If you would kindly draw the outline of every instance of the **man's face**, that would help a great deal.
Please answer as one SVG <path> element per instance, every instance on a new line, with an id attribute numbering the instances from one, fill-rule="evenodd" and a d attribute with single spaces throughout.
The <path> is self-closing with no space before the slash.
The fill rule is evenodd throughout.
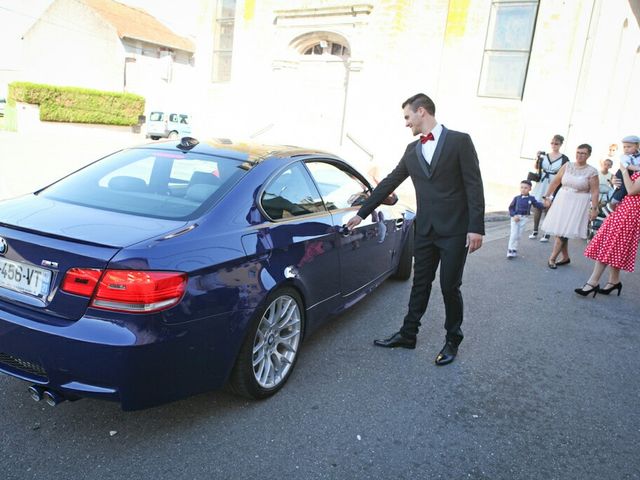
<path id="1" fill-rule="evenodd" d="M 613 165 L 613 162 L 609 160 L 605 160 L 601 162 L 601 172 L 606 174 Z"/>
<path id="2" fill-rule="evenodd" d="M 521 183 L 520 186 L 520 191 L 521 195 L 528 195 L 532 187 L 525 183 Z"/>
<path id="3" fill-rule="evenodd" d="M 422 133 L 422 129 L 424 122 L 424 116 L 425 112 L 423 107 L 418 107 L 416 111 L 412 111 L 411 107 L 408 103 L 403 109 L 405 122 L 406 126 L 410 128 L 414 136 Z"/>
<path id="4" fill-rule="evenodd" d="M 623 151 L 625 155 L 631 155 L 637 153 L 638 149 L 638 145 L 639 144 L 635 143 L 624 142 L 623 145 Z"/>

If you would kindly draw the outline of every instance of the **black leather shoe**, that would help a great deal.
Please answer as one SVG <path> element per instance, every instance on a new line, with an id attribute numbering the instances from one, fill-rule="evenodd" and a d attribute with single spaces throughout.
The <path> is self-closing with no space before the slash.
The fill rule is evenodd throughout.
<path id="1" fill-rule="evenodd" d="M 574 289 L 575 293 L 585 297 L 593 293 L 593 294 L 594 299 L 596 295 L 600 290 L 599 285 L 594 286 L 588 283 L 587 283 L 582 287 Z M 586 290 L 584 289 L 587 287 L 591 287 L 590 289 Z"/>
<path id="2" fill-rule="evenodd" d="M 399 331 L 388 338 L 379 340 L 378 339 L 374 340 L 374 345 L 387 348 L 394 348 L 398 347 L 410 349 L 415 349 L 416 343 L 416 339 L 414 338 L 412 339 L 402 336 Z"/>
<path id="3" fill-rule="evenodd" d="M 437 356 L 435 360 L 435 364 L 439 366 L 447 365 L 453 361 L 456 357 L 458 348 L 452 342 L 447 342 Z"/>
<path id="4" fill-rule="evenodd" d="M 613 291 L 617 290 L 617 294 L 619 297 L 621 293 L 622 283 L 620 282 L 613 284 L 609 282 L 608 281 L 604 288 L 598 288 L 598 293 L 605 295 L 608 295 Z M 607 285 L 611 286 L 607 288 L 606 289 Z"/>

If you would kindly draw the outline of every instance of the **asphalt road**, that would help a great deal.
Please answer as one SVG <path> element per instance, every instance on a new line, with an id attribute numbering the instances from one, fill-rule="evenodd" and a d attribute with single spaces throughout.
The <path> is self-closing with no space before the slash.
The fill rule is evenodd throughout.
<path id="1" fill-rule="evenodd" d="M 328 324 L 304 343 L 300 360 L 286 388 L 267 401 L 251 402 L 224 392 L 212 392 L 148 410 L 125 413 L 115 404 L 86 399 L 52 408 L 29 399 L 25 383 L 0 375 L 0 470 L 3 479 L 79 478 L 106 479 L 141 478 L 170 479 L 216 478 L 239 479 L 640 479 L 640 378 L 638 295 L 640 280 L 637 274 L 624 274 L 621 297 L 580 298 L 571 291 L 585 281 L 592 265 L 580 255 L 585 242 L 571 241 L 572 264 L 553 271 L 545 267 L 550 245 L 523 239 L 521 259 L 505 260 L 507 222 L 492 222 L 483 248 L 470 256 L 464 278 L 465 338 L 455 363 L 441 368 L 432 363 L 443 342 L 443 304 L 436 288 L 415 350 L 385 350 L 372 346 L 372 339 L 392 333 L 400 324 L 409 296 L 410 282 L 387 281 L 375 294 Z"/>

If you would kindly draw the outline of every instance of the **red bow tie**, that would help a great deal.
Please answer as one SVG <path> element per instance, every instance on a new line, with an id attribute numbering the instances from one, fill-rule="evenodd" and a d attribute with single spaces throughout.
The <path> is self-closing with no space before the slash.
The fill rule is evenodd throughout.
<path id="1" fill-rule="evenodd" d="M 431 131 L 428 135 L 421 135 L 420 138 L 421 143 L 423 144 L 431 140 L 434 140 L 434 137 Z"/>

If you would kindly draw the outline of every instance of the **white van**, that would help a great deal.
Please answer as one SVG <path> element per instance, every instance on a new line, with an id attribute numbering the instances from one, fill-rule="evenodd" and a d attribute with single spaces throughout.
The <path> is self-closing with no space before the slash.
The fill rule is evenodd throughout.
<path id="1" fill-rule="evenodd" d="M 187 136 L 191 134 L 191 123 L 189 114 L 179 113 L 172 113 L 160 111 L 152 111 L 149 115 L 146 130 L 146 137 L 155 140 L 162 138 L 177 139 L 183 136 Z"/>

